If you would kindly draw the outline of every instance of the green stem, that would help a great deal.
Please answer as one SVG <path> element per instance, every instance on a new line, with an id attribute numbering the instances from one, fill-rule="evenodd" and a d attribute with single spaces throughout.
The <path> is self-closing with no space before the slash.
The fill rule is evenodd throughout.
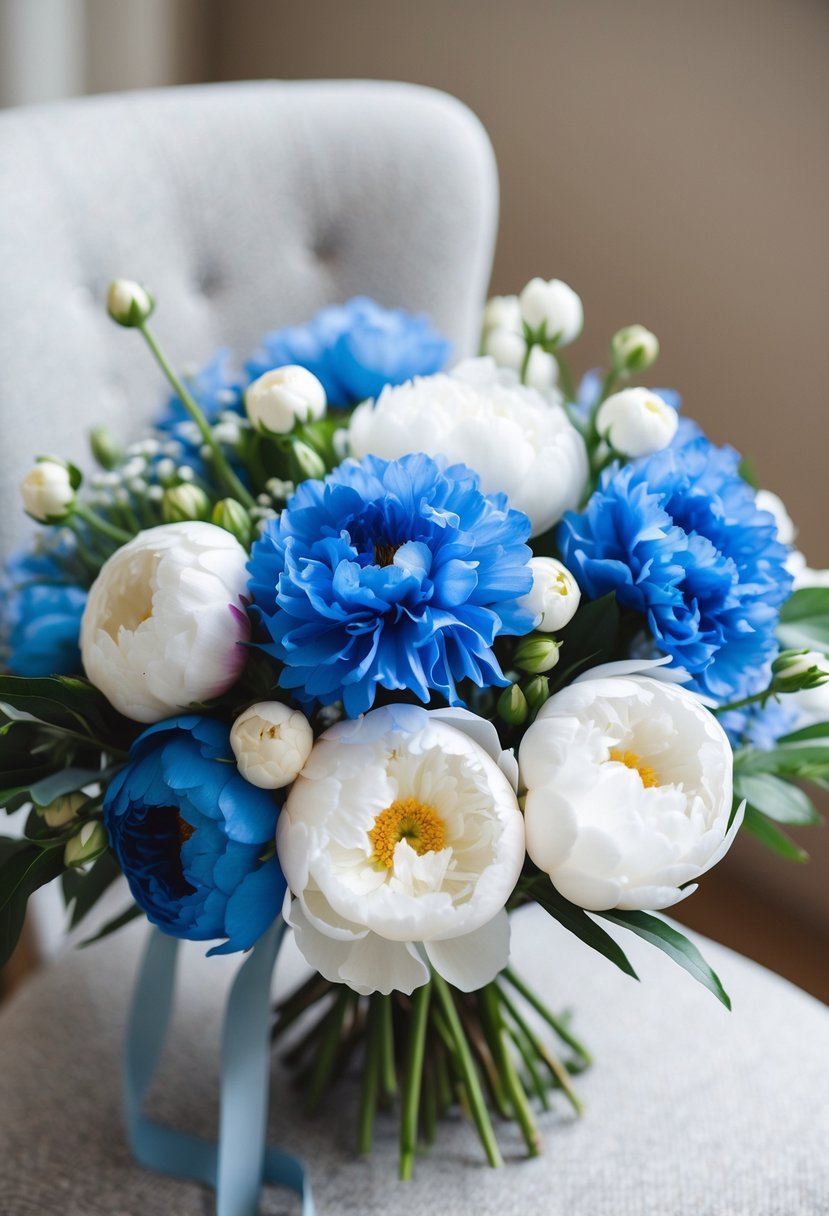
<path id="1" fill-rule="evenodd" d="M 322 1031 L 317 1056 L 311 1071 L 306 1100 L 306 1108 L 311 1114 L 317 1109 L 321 1100 L 336 1059 L 344 1021 L 348 1010 L 357 995 L 344 985 L 326 1019 L 326 1023 Z"/>
<path id="2" fill-rule="evenodd" d="M 133 539 L 134 534 L 117 527 L 101 517 L 83 504 L 76 503 L 73 518 L 79 518 L 91 528 L 121 545 Z"/>
<path id="3" fill-rule="evenodd" d="M 369 1009 L 366 1033 L 366 1045 L 358 1129 L 357 1149 L 359 1153 L 364 1154 L 371 1151 L 377 1100 L 378 1081 L 380 1069 L 380 1054 L 382 1050 L 381 1028 L 379 1024 L 380 1006 L 378 1002 L 382 999 L 379 994 L 373 994 L 369 999 Z"/>
<path id="4" fill-rule="evenodd" d="M 504 1022 L 505 1032 L 510 1035 L 520 1055 L 525 1067 L 535 1094 L 543 1110 L 550 1110 L 550 1105 L 546 1085 L 536 1065 L 536 1058 L 531 1044 L 518 1026 L 509 1026 Z"/>
<path id="5" fill-rule="evenodd" d="M 526 347 L 520 370 L 520 380 L 521 384 L 526 384 L 526 377 L 529 363 L 534 344 L 535 343 L 526 343 Z"/>
<path id="6" fill-rule="evenodd" d="M 566 401 L 569 402 L 575 402 L 577 398 L 577 394 L 573 378 L 568 365 L 564 357 L 559 351 L 554 349 L 552 352 L 558 365 L 559 371 L 559 382 Z"/>
<path id="7" fill-rule="evenodd" d="M 603 382 L 602 389 L 596 407 L 596 409 L 610 396 L 616 385 L 619 377 L 616 369 L 612 368 L 606 375 Z"/>
<path id="8" fill-rule="evenodd" d="M 552 1028 L 560 1039 L 575 1051 L 581 1058 L 587 1067 L 593 1063 L 592 1056 L 585 1046 L 572 1034 L 560 1018 L 553 1014 L 541 1000 L 510 967 L 503 971 L 503 976 Z"/>
<path id="9" fill-rule="evenodd" d="M 504 1029 L 498 1001 L 498 991 L 494 984 L 489 984 L 480 992 L 479 997 L 491 1030 L 493 1045 L 500 1074 L 502 1080 L 516 1119 L 521 1129 L 530 1156 L 537 1156 L 540 1152 L 540 1139 L 537 1127 L 525 1092 L 504 1039 Z"/>
<path id="10" fill-rule="evenodd" d="M 502 1165 L 502 1159 L 495 1137 L 468 1042 L 464 1033 L 456 1007 L 448 984 L 437 972 L 433 972 L 433 982 L 438 1000 L 455 1044 L 458 1062 L 462 1072 L 464 1085 L 473 1117 L 489 1163 L 494 1169 Z"/>
<path id="11" fill-rule="evenodd" d="M 203 412 L 169 362 L 146 322 L 137 327 L 171 386 L 197 427 L 204 442 L 210 449 L 216 471 L 223 481 L 229 492 L 249 509 L 255 505 L 255 500 L 232 469 L 212 431 Z"/>
<path id="12" fill-rule="evenodd" d="M 723 714 L 730 711 L 740 709 L 759 702 L 764 702 L 774 695 L 772 687 L 770 687 L 761 692 L 721 706 L 713 707 L 711 711 L 715 714 Z"/>
<path id="13" fill-rule="evenodd" d="M 432 985 L 428 983 L 415 990 L 412 999 L 406 1066 L 403 1088 L 403 1106 L 401 1118 L 400 1161 L 400 1181 L 406 1181 L 412 1178 L 416 1148 L 426 1031 Z"/>
<path id="14" fill-rule="evenodd" d="M 381 1069 L 381 1081 L 384 1092 L 388 1098 L 392 1098 L 397 1092 L 397 1080 L 394 1053 L 394 1036 L 392 1000 L 391 995 L 377 994 L 377 999 L 380 1011 L 379 1018 L 381 1049 L 380 1059 Z"/>
<path id="15" fill-rule="evenodd" d="M 562 1064 L 537 1037 L 512 1001 L 502 989 L 496 987 L 498 998 L 527 1039 L 539 1058 L 543 1061 L 558 1085 L 565 1094 L 576 1112 L 582 1115 L 583 1105 L 571 1086 L 569 1076 L 566 1069 Z"/>

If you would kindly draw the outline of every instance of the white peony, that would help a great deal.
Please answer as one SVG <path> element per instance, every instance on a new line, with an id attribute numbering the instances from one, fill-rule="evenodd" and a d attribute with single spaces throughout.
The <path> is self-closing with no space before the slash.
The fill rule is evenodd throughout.
<path id="1" fill-rule="evenodd" d="M 70 473 L 67 467 L 61 462 L 49 459 L 41 459 L 34 466 L 20 484 L 20 492 L 26 512 L 40 522 L 56 522 L 65 518 L 74 504 L 75 494 Z"/>
<path id="2" fill-rule="evenodd" d="M 723 728 L 692 692 L 645 676 L 612 675 L 581 679 L 548 699 L 524 737 L 519 754 L 520 778 L 527 789 L 525 817 L 528 854 L 565 898 L 586 909 L 663 909 L 680 901 L 697 888 L 689 884 L 721 859 L 731 844 L 742 821 L 742 807 L 729 828 L 732 805 L 732 750 Z"/>
<path id="3" fill-rule="evenodd" d="M 533 557 L 529 563 L 533 578 L 532 589 L 518 602 L 534 615 L 534 629 L 544 632 L 555 632 L 567 625 L 577 611 L 581 597 L 580 589 L 572 573 L 557 559 L 550 557 Z"/>
<path id="4" fill-rule="evenodd" d="M 351 451 L 358 459 L 370 453 L 391 460 L 417 450 L 467 465 L 478 473 L 483 493 L 507 493 L 510 505 L 530 516 L 533 536 L 545 531 L 579 503 L 589 472 L 584 442 L 558 403 L 551 403 L 534 390 L 519 384 L 516 374 L 497 368 L 491 357 L 466 360 L 450 373 L 420 378 L 382 391 L 376 403 L 366 402 L 356 408 L 348 428 Z"/>
<path id="5" fill-rule="evenodd" d="M 154 722 L 225 691 L 238 679 L 247 654 L 239 643 L 248 639 L 248 621 L 239 604 L 247 589 L 246 551 L 228 531 L 207 522 L 190 521 L 156 527 L 139 534 L 106 560 L 90 590 L 81 625 L 81 653 L 87 676 L 120 712 L 139 722 Z"/>
<path id="6" fill-rule="evenodd" d="M 303 713 L 280 702 L 271 701 L 253 704 L 236 718 L 230 732 L 230 743 L 241 775 L 252 784 L 263 789 L 280 789 L 294 781 L 306 762 L 313 746 L 313 733 L 310 723 Z"/>
<path id="7" fill-rule="evenodd" d="M 520 295 L 519 300 L 522 319 L 534 333 L 543 332 L 544 338 L 558 346 L 567 345 L 580 335 L 583 325 L 583 307 L 581 299 L 569 285 L 558 279 L 548 281 L 535 277 L 525 286 Z"/>
<path id="8" fill-rule="evenodd" d="M 661 450 L 668 446 L 676 434 L 678 423 L 678 413 L 655 393 L 648 389 L 640 387 L 630 387 L 610 396 L 600 405 L 596 418 L 597 432 L 620 454 L 631 457 L 645 456 Z"/>
<path id="9" fill-rule="evenodd" d="M 317 742 L 279 817 L 276 851 L 294 899 L 286 913 L 306 960 L 328 980 L 345 982 L 360 993 L 399 991 L 409 993 L 428 981 L 430 965 L 450 983 L 467 992 L 487 984 L 507 964 L 510 928 L 505 908 L 524 861 L 524 826 L 513 783 L 514 758 L 502 752 L 494 726 L 463 710 L 426 711 L 418 707 L 397 705 L 377 709 L 354 721 L 344 721 L 328 730 Z"/>
<path id="10" fill-rule="evenodd" d="M 327 400 L 324 386 L 314 374 L 299 365 L 285 365 L 269 371 L 254 381 L 245 391 L 245 405 L 250 422 L 256 429 L 279 434 L 290 432 L 298 420 L 304 422 L 321 419 L 325 415 Z"/>

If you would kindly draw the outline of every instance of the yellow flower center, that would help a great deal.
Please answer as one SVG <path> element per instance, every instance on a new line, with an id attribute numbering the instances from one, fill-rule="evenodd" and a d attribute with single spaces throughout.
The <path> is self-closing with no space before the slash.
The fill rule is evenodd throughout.
<path id="1" fill-rule="evenodd" d="M 609 759 L 614 762 L 624 764 L 627 768 L 637 771 L 641 779 L 644 788 L 651 788 L 659 785 L 657 776 L 653 768 L 643 763 L 641 757 L 634 752 L 617 749 L 611 749 Z"/>
<path id="2" fill-rule="evenodd" d="M 445 824 L 434 807 L 411 797 L 397 800 L 378 814 L 368 835 L 374 851 L 375 861 L 389 869 L 393 864 L 395 846 L 405 838 L 418 855 L 431 851 L 439 851 L 446 846 Z"/>

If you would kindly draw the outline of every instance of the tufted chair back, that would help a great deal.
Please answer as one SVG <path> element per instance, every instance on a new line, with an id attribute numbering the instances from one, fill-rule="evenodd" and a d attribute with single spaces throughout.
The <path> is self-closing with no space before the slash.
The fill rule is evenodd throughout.
<path id="1" fill-rule="evenodd" d="M 279 82 L 267 81 L 98 97 L 0 114 L 0 555 L 29 532 L 15 486 L 36 454 L 56 453 L 85 462 L 85 433 L 93 423 L 106 423 L 117 437 L 129 440 L 154 415 L 165 388 L 140 340 L 112 324 L 103 310 L 106 285 L 115 276 L 139 279 L 151 287 L 159 301 L 155 329 L 178 365 L 201 364 L 219 345 L 228 345 L 242 362 L 265 330 L 307 320 L 316 309 L 360 293 L 416 311 L 426 310 L 462 355 L 472 350 L 490 268 L 497 211 L 497 179 L 491 147 L 478 121 L 455 99 L 415 85 L 372 82 Z"/>

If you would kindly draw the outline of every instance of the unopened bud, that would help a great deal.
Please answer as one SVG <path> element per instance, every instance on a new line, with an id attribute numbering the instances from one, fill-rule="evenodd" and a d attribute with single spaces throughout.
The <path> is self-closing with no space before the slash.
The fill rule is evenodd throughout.
<path id="1" fill-rule="evenodd" d="M 138 327 L 148 319 L 154 310 L 154 300 L 148 291 L 135 281 L 119 279 L 110 283 L 107 294 L 107 310 L 111 318 L 123 327 Z"/>
<path id="2" fill-rule="evenodd" d="M 296 440 L 292 446 L 293 456 L 301 476 L 298 480 L 307 479 L 319 480 L 325 476 L 326 468 L 322 459 L 314 449 L 302 441 Z"/>
<path id="3" fill-rule="evenodd" d="M 637 324 L 622 328 L 611 338 L 610 349 L 614 368 L 619 373 L 628 373 L 645 370 L 654 364 L 659 354 L 659 342 L 656 336 L 643 326 Z"/>
<path id="4" fill-rule="evenodd" d="M 547 676 L 538 674 L 534 676 L 522 685 L 523 690 L 530 712 L 536 713 L 549 698 L 550 694 L 549 687 L 549 680 Z"/>
<path id="5" fill-rule="evenodd" d="M 774 693 L 792 693 L 819 687 L 829 681 L 829 659 L 821 652 L 806 650 L 785 650 L 772 662 L 773 686 Z"/>
<path id="6" fill-rule="evenodd" d="M 527 719 L 529 710 L 526 698 L 518 684 L 513 684 L 503 690 L 497 702 L 497 711 L 500 717 L 508 724 L 518 726 L 523 724 Z"/>
<path id="7" fill-rule="evenodd" d="M 75 817 L 78 811 L 87 801 L 87 796 L 80 792 L 73 792 L 59 797 L 47 806 L 38 809 L 49 828 L 59 828 L 68 825 Z"/>
<path id="8" fill-rule="evenodd" d="M 110 471 L 118 465 L 123 458 L 123 450 L 106 427 L 94 427 L 89 434 L 90 447 L 94 458 L 103 469 Z"/>
<path id="9" fill-rule="evenodd" d="M 108 846 L 107 832 L 99 821 L 92 820 L 85 823 L 68 841 L 64 850 L 64 862 L 67 867 L 78 867 L 92 860 L 105 851 Z"/>
<path id="10" fill-rule="evenodd" d="M 75 503 L 75 492 L 81 480 L 79 472 L 67 462 L 55 458 L 41 457 L 19 485 L 25 511 L 39 522 L 53 524 L 66 520 L 73 511 Z"/>
<path id="11" fill-rule="evenodd" d="M 166 523 L 175 523 L 194 520 L 207 520 L 210 513 L 210 502 L 206 493 L 198 486 L 191 484 L 180 484 L 166 489 L 162 499 L 162 517 Z"/>
<path id="12" fill-rule="evenodd" d="M 245 392 L 245 401 L 248 417 L 254 427 L 267 433 L 282 434 L 290 432 L 297 421 L 307 422 L 324 418 L 327 403 L 326 392 L 320 380 L 306 368 L 296 365 L 286 365 L 267 372 L 252 383 Z"/>
<path id="13" fill-rule="evenodd" d="M 250 547 L 253 530 L 252 522 L 249 514 L 245 507 L 234 498 L 225 498 L 216 503 L 211 514 L 211 522 L 232 534 L 240 543 L 246 549 Z"/>
<path id="14" fill-rule="evenodd" d="M 522 640 L 516 648 L 514 660 L 518 667 L 532 674 L 540 674 L 549 671 L 556 666 L 559 660 L 559 651 L 561 643 L 548 636 L 537 634 L 533 634 Z"/>

